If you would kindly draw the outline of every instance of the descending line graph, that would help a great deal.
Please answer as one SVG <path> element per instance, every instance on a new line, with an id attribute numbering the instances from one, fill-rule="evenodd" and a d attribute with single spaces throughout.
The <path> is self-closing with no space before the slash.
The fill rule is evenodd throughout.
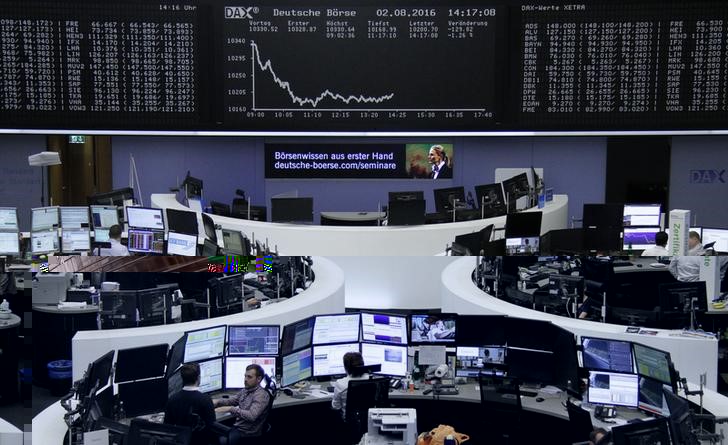
<path id="1" fill-rule="evenodd" d="M 269 58 L 263 63 L 259 48 L 255 41 L 250 41 L 251 48 L 252 80 L 252 90 L 253 110 L 269 110 L 271 109 L 261 108 L 256 106 L 255 71 L 256 73 L 256 63 L 262 72 L 269 72 L 275 84 L 287 93 L 293 104 L 303 107 L 307 105 L 316 109 L 321 101 L 328 98 L 348 105 L 353 103 L 360 104 L 379 104 L 391 100 L 395 94 L 391 93 L 376 97 L 361 95 L 350 95 L 346 96 L 336 92 L 326 89 L 317 96 L 312 98 L 308 97 L 301 97 L 295 94 L 290 82 L 284 80 L 278 77 Z M 287 111 L 300 111 L 308 108 L 284 110 Z"/>

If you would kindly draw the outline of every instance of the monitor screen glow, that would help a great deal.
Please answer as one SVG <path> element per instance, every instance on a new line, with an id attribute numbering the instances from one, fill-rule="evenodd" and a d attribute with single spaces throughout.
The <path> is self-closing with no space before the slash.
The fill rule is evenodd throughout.
<path id="1" fill-rule="evenodd" d="M 633 373 L 632 347 L 631 342 L 597 338 L 582 337 L 582 357 L 583 367 L 588 369 L 620 372 L 629 373 Z"/>
<path id="2" fill-rule="evenodd" d="M 634 342 L 633 347 L 637 372 L 638 374 L 654 378 L 666 384 L 672 384 L 670 369 L 670 356 L 669 352 L 663 351 L 645 346 Z"/>
<path id="3" fill-rule="evenodd" d="M 31 218 L 32 216 L 32 231 L 41 231 L 48 230 L 59 227 L 59 214 L 58 207 L 44 207 L 42 208 L 36 208 L 32 209 Z"/>
<path id="4" fill-rule="evenodd" d="M 89 207 L 60 207 L 60 211 L 61 227 L 65 229 L 70 229 L 87 228 L 90 226 L 89 213 Z"/>
<path id="5" fill-rule="evenodd" d="M 370 365 L 381 364 L 381 371 L 375 373 L 377 374 L 404 377 L 407 373 L 407 346 L 377 344 L 364 343 L 360 346 L 365 365 Z"/>
<path id="6" fill-rule="evenodd" d="M 0 255 L 19 255 L 20 251 L 19 244 L 19 234 L 16 232 L 0 232 Z"/>
<path id="7" fill-rule="evenodd" d="M 538 237 L 527 237 L 523 238 L 506 238 L 506 255 L 538 255 L 540 238 Z"/>
<path id="8" fill-rule="evenodd" d="M 505 360 L 506 351 L 505 347 L 490 346 L 480 347 L 472 347 L 458 346 L 456 350 L 456 377 L 477 377 L 481 371 L 486 371 L 504 364 Z"/>
<path id="9" fill-rule="evenodd" d="M 90 231 L 87 229 L 64 229 L 62 231 L 61 250 L 65 253 L 89 251 L 91 247 L 90 238 Z"/>
<path id="10" fill-rule="evenodd" d="M 164 254 L 164 232 L 160 231 L 145 230 L 129 229 L 128 234 L 128 250 L 131 252 L 141 253 Z"/>
<path id="11" fill-rule="evenodd" d="M 655 240 L 656 234 L 661 231 L 659 227 L 642 227 L 638 228 L 624 228 L 623 249 L 626 250 L 632 249 L 639 250 L 644 250 L 655 245 Z"/>
<path id="12" fill-rule="evenodd" d="M 19 230 L 18 228 L 17 209 L 13 207 L 0 207 L 0 231 L 13 231 L 17 232 Z"/>
<path id="13" fill-rule="evenodd" d="M 118 209 L 114 206 L 91 205 L 91 215 L 94 228 L 108 228 L 119 224 Z"/>
<path id="14" fill-rule="evenodd" d="M 46 230 L 48 231 L 36 232 L 31 232 L 31 249 L 32 253 L 43 253 L 58 252 L 60 248 L 57 230 Z"/>
<path id="15" fill-rule="evenodd" d="M 723 229 L 703 228 L 702 243 L 704 245 L 714 242 L 713 249 L 717 252 L 728 252 L 728 229 Z"/>
<path id="16" fill-rule="evenodd" d="M 623 220 L 623 224 L 625 227 L 632 226 L 660 226 L 661 206 L 660 204 L 625 204 L 624 207 Z"/>
<path id="17" fill-rule="evenodd" d="M 313 375 L 316 377 L 322 376 L 345 375 L 346 373 L 343 364 L 343 356 L 348 352 L 360 352 L 360 347 L 359 343 L 348 343 L 350 344 L 325 345 L 313 346 Z"/>
<path id="18" fill-rule="evenodd" d="M 312 375 L 312 353 L 311 348 L 307 348 L 285 356 L 283 356 L 282 362 L 282 377 L 281 386 L 284 387 L 292 385 L 302 380 L 309 379 Z"/>
<path id="19" fill-rule="evenodd" d="M 360 314 L 354 314 L 330 315 L 316 316 L 313 333 L 313 345 L 322 344 L 354 342 L 359 341 Z"/>
<path id="20" fill-rule="evenodd" d="M 180 233 L 170 232 L 168 233 L 167 252 L 169 255 L 192 256 L 196 256 L 197 250 L 197 236 L 184 234 Z"/>
<path id="21" fill-rule="evenodd" d="M 279 326 L 272 326 L 229 326 L 228 331 L 228 354 L 233 355 L 244 355 L 248 354 L 255 355 L 278 355 L 279 331 Z"/>
<path id="22" fill-rule="evenodd" d="M 200 392 L 206 393 L 221 390 L 223 387 L 223 361 L 221 357 L 216 359 L 210 360 L 199 363 L 200 369 L 200 383 L 199 388 Z"/>
<path id="23" fill-rule="evenodd" d="M 407 344 L 407 326 L 406 317 L 402 316 L 394 316 L 382 314 L 362 313 L 362 341 L 372 341 L 396 344 Z"/>
<path id="24" fill-rule="evenodd" d="M 413 343 L 454 343 L 456 334 L 456 321 L 455 316 L 439 314 L 428 315 L 424 314 L 414 314 L 410 316 L 410 338 Z"/>
<path id="25" fill-rule="evenodd" d="M 601 371 L 590 371 L 588 395 L 588 402 L 595 404 L 634 407 L 638 407 L 639 397 L 639 387 L 638 376 L 635 374 L 624 374 Z"/>
<path id="26" fill-rule="evenodd" d="M 226 326 L 220 326 L 211 328 L 188 332 L 185 348 L 184 358 L 184 362 L 204 360 L 212 358 L 222 357 L 224 352 Z"/>
<path id="27" fill-rule="evenodd" d="M 162 209 L 135 207 L 127 207 L 127 222 L 130 227 L 145 229 L 149 229 L 164 230 L 165 228 L 164 222 L 162 214 Z"/>

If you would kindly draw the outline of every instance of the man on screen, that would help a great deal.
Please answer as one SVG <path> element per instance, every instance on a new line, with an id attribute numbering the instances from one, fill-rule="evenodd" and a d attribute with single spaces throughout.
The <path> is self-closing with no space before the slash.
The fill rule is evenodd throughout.
<path id="1" fill-rule="evenodd" d="M 428 160 L 431 165 L 431 170 L 430 177 L 433 179 L 451 179 L 453 174 L 452 171 L 451 162 L 444 149 L 441 145 L 433 145 L 430 149 L 428 155 Z"/>

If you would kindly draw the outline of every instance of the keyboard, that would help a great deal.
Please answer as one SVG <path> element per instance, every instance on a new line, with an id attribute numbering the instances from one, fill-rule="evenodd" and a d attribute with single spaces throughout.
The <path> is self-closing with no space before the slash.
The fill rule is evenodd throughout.
<path id="1" fill-rule="evenodd" d="M 457 389 L 453 388 L 447 388 L 443 389 L 440 389 L 435 392 L 438 395 L 458 395 L 459 391 Z"/>
<path id="2" fill-rule="evenodd" d="M 538 394 L 538 392 L 525 390 L 521 389 L 519 393 L 523 396 L 530 397 L 536 397 Z"/>

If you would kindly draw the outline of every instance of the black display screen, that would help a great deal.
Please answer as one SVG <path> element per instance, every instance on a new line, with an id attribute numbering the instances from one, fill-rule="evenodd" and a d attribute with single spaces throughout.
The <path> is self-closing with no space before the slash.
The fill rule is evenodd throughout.
<path id="1" fill-rule="evenodd" d="M 304 132 L 399 133 L 521 131 L 592 131 L 724 129 L 728 102 L 728 3 L 721 1 L 547 1 L 483 0 L 404 2 L 282 0 L 251 4 L 218 0 L 159 1 L 119 0 L 111 3 L 83 0 L 71 3 L 40 1 L 5 1 L 0 12 L 0 85 L 0 119 L 5 129 L 38 129 L 132 131 Z"/>

